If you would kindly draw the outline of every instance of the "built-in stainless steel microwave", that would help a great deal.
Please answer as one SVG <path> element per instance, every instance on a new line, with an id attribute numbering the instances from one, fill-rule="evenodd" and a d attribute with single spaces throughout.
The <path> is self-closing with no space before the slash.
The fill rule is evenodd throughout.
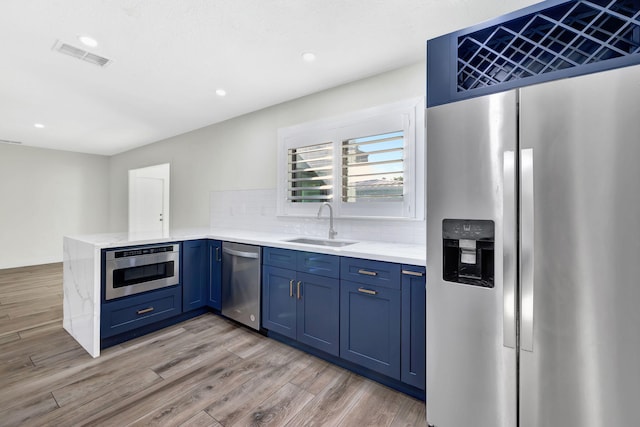
<path id="1" fill-rule="evenodd" d="M 135 247 L 111 250 L 105 250 L 105 299 L 108 300 L 179 284 L 180 262 L 180 244 L 163 244 L 159 245 Z"/>

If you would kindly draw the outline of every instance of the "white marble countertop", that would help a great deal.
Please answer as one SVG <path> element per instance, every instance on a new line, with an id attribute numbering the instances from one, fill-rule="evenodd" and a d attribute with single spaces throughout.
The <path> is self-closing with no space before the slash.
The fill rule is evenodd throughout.
<path id="1" fill-rule="evenodd" d="M 322 237 L 256 231 L 237 229 L 226 229 L 218 228 L 204 229 L 189 229 L 173 230 L 167 235 L 136 234 L 122 233 L 110 233 L 74 236 L 67 236 L 72 239 L 94 245 L 96 249 L 112 248 L 116 247 L 200 239 L 213 239 L 265 246 L 306 251 L 351 257 L 425 266 L 426 262 L 426 248 L 422 245 L 369 241 L 357 241 L 356 243 L 341 247 L 332 247 L 289 242 L 289 240 L 301 237 L 322 239 Z"/>

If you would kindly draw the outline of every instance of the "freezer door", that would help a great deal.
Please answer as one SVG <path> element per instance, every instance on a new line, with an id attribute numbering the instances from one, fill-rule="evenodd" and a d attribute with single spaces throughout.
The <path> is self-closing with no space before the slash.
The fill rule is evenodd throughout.
<path id="1" fill-rule="evenodd" d="M 515 220 L 514 169 L 516 133 L 516 93 L 509 92 L 427 109 L 427 373 L 426 402 L 428 423 L 440 427 L 514 427 L 516 422 L 516 362 L 513 288 L 515 284 L 515 254 L 503 252 L 503 240 L 506 246 L 515 249 Z M 464 280 L 479 286 L 443 280 L 443 224 L 444 220 L 481 220 L 465 222 L 471 233 L 474 226 L 482 227 L 492 220 L 495 228 L 493 263 L 493 288 L 481 280 Z M 474 242 L 463 238 L 461 258 L 466 264 L 478 261 L 474 254 Z M 447 234 L 456 232 L 456 221 L 447 221 Z M 511 177 L 511 182 L 505 185 L 504 176 Z"/>
<path id="2" fill-rule="evenodd" d="M 640 417 L 640 67 L 632 67 L 521 89 L 520 132 L 522 168 L 522 318 L 520 366 L 520 427 L 567 426 L 595 427 L 608 426 L 637 426 Z"/>

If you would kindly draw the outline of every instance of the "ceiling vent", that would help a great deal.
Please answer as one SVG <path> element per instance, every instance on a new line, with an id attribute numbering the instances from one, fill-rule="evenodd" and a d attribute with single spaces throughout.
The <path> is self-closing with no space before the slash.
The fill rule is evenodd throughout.
<path id="1" fill-rule="evenodd" d="M 53 48 L 55 50 L 59 52 L 96 65 L 103 67 L 107 65 L 113 61 L 82 49 L 57 40 Z"/>
<path id="2" fill-rule="evenodd" d="M 16 141 L 0 139 L 0 143 L 9 144 L 20 145 L 23 143 Z"/>

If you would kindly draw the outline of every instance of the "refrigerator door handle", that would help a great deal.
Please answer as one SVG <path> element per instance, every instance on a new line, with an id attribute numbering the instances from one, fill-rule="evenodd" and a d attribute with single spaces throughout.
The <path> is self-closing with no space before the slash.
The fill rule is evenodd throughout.
<path id="1" fill-rule="evenodd" d="M 517 276 L 516 264 L 517 260 L 516 251 L 516 226 L 515 222 L 516 214 L 516 183 L 515 174 L 516 168 L 515 155 L 515 151 L 504 151 L 503 156 L 503 266 L 503 347 L 516 348 L 516 317 L 515 295 Z"/>
<path id="2" fill-rule="evenodd" d="M 522 350 L 526 351 L 533 352 L 534 305 L 534 178 L 533 149 L 523 149 L 521 152 L 521 299 L 521 340 L 520 345 Z"/>

